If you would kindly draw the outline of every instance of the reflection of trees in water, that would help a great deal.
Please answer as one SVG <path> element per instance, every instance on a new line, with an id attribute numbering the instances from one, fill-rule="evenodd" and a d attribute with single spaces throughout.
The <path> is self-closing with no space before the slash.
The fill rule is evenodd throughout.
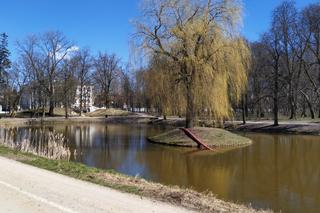
<path id="1" fill-rule="evenodd" d="M 71 153 L 66 144 L 66 139 L 63 135 L 56 132 L 52 128 L 38 127 L 11 127 L 1 129 L 0 140 L 1 144 L 8 147 L 19 151 L 26 152 L 51 159 L 69 160 Z"/>
<path id="2" fill-rule="evenodd" d="M 112 168 L 117 169 L 121 166 L 122 162 L 126 162 L 126 158 L 129 156 L 128 152 L 130 144 L 129 140 L 135 135 L 134 130 L 136 128 L 132 128 L 124 126 L 112 125 L 78 124 L 80 125 L 74 125 L 66 126 L 65 129 L 64 134 L 70 139 L 71 143 L 70 148 L 77 150 L 76 161 L 82 162 L 88 165 L 97 167 L 102 168 Z"/>
<path id="3" fill-rule="evenodd" d="M 320 209 L 320 197 L 319 193 L 320 183 L 320 167 L 318 166 L 320 149 L 319 137 L 301 136 L 277 136 L 257 134 L 250 136 L 255 141 L 254 145 L 245 148 L 239 149 L 216 155 L 212 154 L 190 153 L 187 154 L 181 151 L 177 151 L 173 148 L 160 148 L 156 150 L 143 153 L 137 153 L 137 162 L 141 163 L 149 173 L 149 177 L 154 180 L 169 184 L 175 184 L 185 186 L 192 187 L 200 191 L 210 190 L 222 198 L 229 200 L 247 202 L 251 202 L 258 207 L 265 207 L 277 209 L 282 209 L 285 211 L 300 211 L 311 208 Z"/>
<path id="4" fill-rule="evenodd" d="M 243 170 L 241 174 L 235 172 L 230 183 L 232 190 L 228 192 L 228 199 L 244 201 L 256 200 L 255 204 L 259 207 L 270 207 L 287 211 L 301 211 L 312 207 L 320 207 L 319 196 L 318 189 L 320 185 L 320 181 L 318 178 L 320 174 L 320 167 L 316 164 L 319 159 L 318 154 L 320 150 L 319 138 L 307 136 L 281 136 L 263 135 L 259 134 L 250 136 L 256 143 L 252 146 L 244 149 L 235 151 L 222 156 L 224 162 L 227 162 L 226 158 L 232 159 L 227 165 L 232 172 L 239 167 Z M 246 161 L 242 160 L 246 157 Z"/>
<path id="5" fill-rule="evenodd" d="M 77 160 L 91 166 L 102 168 L 111 168 L 124 173 L 132 175 L 139 174 L 143 177 L 164 183 L 192 187 L 200 191 L 210 190 L 221 198 L 229 200 L 251 203 L 258 207 L 265 207 L 287 211 L 310 211 L 320 209 L 320 193 L 318 193 L 320 186 L 320 173 L 319 158 L 320 148 L 319 137 L 305 136 L 290 136 L 255 134 L 249 134 L 255 143 L 251 146 L 219 154 L 212 154 L 208 152 L 191 152 L 186 149 L 181 149 L 145 143 L 146 134 L 157 130 L 142 127 L 121 125 L 81 124 L 76 125 L 58 126 L 53 129 L 57 132 L 62 133 L 68 140 L 67 144 L 72 152 L 77 149 Z M 40 128 L 36 129 L 28 128 L 13 128 L 9 131 L 0 129 L 0 138 L 10 137 L 17 141 L 27 137 L 38 147 L 46 146 Z M 50 131 L 47 127 L 45 131 Z"/>

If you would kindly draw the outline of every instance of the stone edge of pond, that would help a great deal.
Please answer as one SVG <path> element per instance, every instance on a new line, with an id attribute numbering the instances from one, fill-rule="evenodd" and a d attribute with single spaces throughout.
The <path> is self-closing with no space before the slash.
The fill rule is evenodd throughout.
<path id="1" fill-rule="evenodd" d="M 43 169 L 93 183 L 118 190 L 123 192 L 130 193 L 150 198 L 155 200 L 172 204 L 176 206 L 183 207 L 192 210 L 204 212 L 273 212 L 270 210 L 261 210 L 255 209 L 248 205 L 238 204 L 224 201 L 216 198 L 213 194 L 207 193 L 200 193 L 190 189 L 186 189 L 175 186 L 168 186 L 148 181 L 138 177 L 132 177 L 109 170 L 105 170 L 89 167 L 80 163 L 57 160 L 51 160 L 31 154 L 19 152 L 0 145 L 0 156 L 4 157 Z"/>

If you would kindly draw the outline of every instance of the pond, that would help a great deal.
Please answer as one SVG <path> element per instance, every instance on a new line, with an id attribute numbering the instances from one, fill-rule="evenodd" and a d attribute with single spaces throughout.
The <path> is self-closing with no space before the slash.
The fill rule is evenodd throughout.
<path id="1" fill-rule="evenodd" d="M 195 149 L 170 147 L 148 143 L 145 138 L 165 131 L 165 128 L 150 126 L 90 124 L 73 124 L 71 125 L 60 125 L 40 127 L 25 127 L 0 129 L 0 139 L 6 138 L 17 142 L 27 140 L 42 132 L 56 132 L 66 137 L 66 145 L 71 151 L 71 160 L 83 163 L 89 166 L 107 169 L 112 169 L 125 174 L 142 177 L 149 180 L 166 184 L 192 188 L 198 191 L 209 191 L 217 195 L 220 199 L 241 203 L 250 204 L 256 208 L 266 208 L 286 212 L 318 212 L 320 207 L 320 136 L 286 135 L 276 135 L 256 133 L 249 133 L 245 135 L 253 140 L 253 145 L 218 154 L 208 151 L 199 151 Z M 32 142 L 33 146 L 44 146 L 45 142 L 35 136 L 38 140 Z"/>

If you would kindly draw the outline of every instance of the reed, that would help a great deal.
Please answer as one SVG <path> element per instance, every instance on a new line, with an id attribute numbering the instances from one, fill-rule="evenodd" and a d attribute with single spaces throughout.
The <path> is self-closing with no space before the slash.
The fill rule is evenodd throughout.
<path id="1" fill-rule="evenodd" d="M 54 160 L 65 160 L 69 161 L 72 155 L 70 148 L 66 145 L 67 141 L 66 137 L 62 134 L 54 131 L 48 131 L 41 129 L 37 132 L 37 136 L 35 137 L 31 134 L 25 134 L 19 135 L 17 129 L 13 128 L 9 129 L 2 129 L 2 132 L 0 134 L 0 145 L 13 149 L 17 151 L 29 153 L 39 156 Z"/>

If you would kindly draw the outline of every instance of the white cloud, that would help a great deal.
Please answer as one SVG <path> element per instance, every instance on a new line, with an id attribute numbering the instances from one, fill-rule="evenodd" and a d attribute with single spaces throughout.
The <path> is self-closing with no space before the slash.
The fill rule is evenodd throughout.
<path id="1" fill-rule="evenodd" d="M 69 59 L 78 51 L 79 51 L 80 48 L 77 46 L 73 46 L 67 50 L 67 52 L 66 56 L 65 53 L 66 53 L 65 50 L 56 53 L 56 57 L 59 61 L 64 55 L 65 55 L 65 57 L 63 58 L 68 59 Z"/>

